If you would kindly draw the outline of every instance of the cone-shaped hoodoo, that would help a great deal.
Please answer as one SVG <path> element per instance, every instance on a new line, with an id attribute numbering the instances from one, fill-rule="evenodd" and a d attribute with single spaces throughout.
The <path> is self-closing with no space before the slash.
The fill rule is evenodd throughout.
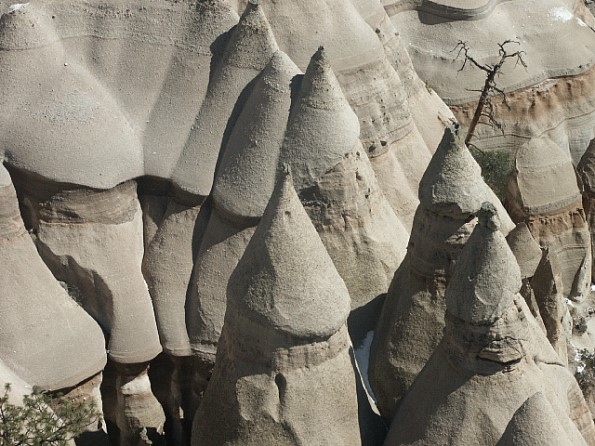
<path id="1" fill-rule="evenodd" d="M 292 82 L 299 71 L 293 62 L 282 52 L 276 52 L 258 78 L 231 134 L 215 180 L 212 211 L 195 264 L 193 278 L 187 298 L 187 325 L 193 351 L 203 359 L 210 369 L 214 364 L 216 348 L 223 323 L 227 301 L 226 290 L 230 276 L 243 254 L 271 196 L 274 187 L 280 150 L 284 135 L 291 103 Z"/>
<path id="2" fill-rule="evenodd" d="M 500 230 L 500 223 L 496 210 L 491 203 L 483 205 L 478 214 L 479 223 L 468 241 L 470 247 L 459 261 L 446 293 L 447 311 L 462 320 L 471 323 L 492 322 L 501 317 L 504 310 L 512 305 L 514 297 L 521 285 L 521 276 L 520 269 L 513 254 Z"/>
<path id="3" fill-rule="evenodd" d="M 574 378 L 558 358 L 531 314 L 523 298 L 518 293 L 520 286 L 520 270 L 503 234 L 498 230 L 500 224 L 493 206 L 486 202 L 479 213 L 478 224 L 462 252 L 446 292 L 446 328 L 443 340 L 416 379 L 399 406 L 385 445 L 434 445 L 446 442 L 456 446 L 472 444 L 498 444 L 520 406 L 539 391 L 545 395 L 571 444 L 595 443 L 595 429 L 585 402 Z"/>
<path id="4" fill-rule="evenodd" d="M 501 230 L 507 232 L 514 227 L 499 201 L 482 179 L 480 167 L 464 145 L 457 126 L 453 125 L 445 130 L 443 138 L 426 171 L 419 186 L 420 205 L 417 210 L 407 256 L 392 281 L 373 340 L 370 359 L 370 383 L 375 393 L 380 411 L 386 419 L 392 419 L 399 400 L 421 370 L 442 338 L 445 307 L 444 292 L 452 273 L 452 267 L 457 261 L 476 223 L 475 215 L 484 201 L 493 199 L 500 209 L 505 223 Z"/>
<path id="5" fill-rule="evenodd" d="M 172 177 L 173 182 L 187 192 L 203 196 L 209 195 L 213 184 L 216 165 L 227 139 L 229 130 L 233 128 L 238 112 L 244 104 L 251 83 L 266 65 L 278 47 L 268 21 L 258 1 L 250 0 L 238 24 L 233 31 L 222 56 L 212 75 L 206 96 L 191 133 Z"/>
<path id="6" fill-rule="evenodd" d="M 297 102 L 292 109 L 279 162 L 292 166 L 295 187 L 330 256 L 350 291 L 354 313 L 350 319 L 350 332 L 358 338 L 373 329 L 379 309 L 377 297 L 386 292 L 391 277 L 404 255 L 407 234 L 379 187 L 374 173 L 359 140 L 359 122 L 343 94 L 323 48 L 319 48 L 312 58 L 302 82 Z"/>
<path id="7" fill-rule="evenodd" d="M 333 444 L 360 445 L 357 399 L 355 391 L 356 377 L 349 355 L 350 343 L 345 323 L 350 309 L 348 292 L 301 204 L 288 173 L 281 173 L 274 192 L 257 229 L 230 280 L 228 288 L 228 304 L 215 369 L 201 406 L 195 418 L 193 433 L 193 445 L 272 444 Z"/>

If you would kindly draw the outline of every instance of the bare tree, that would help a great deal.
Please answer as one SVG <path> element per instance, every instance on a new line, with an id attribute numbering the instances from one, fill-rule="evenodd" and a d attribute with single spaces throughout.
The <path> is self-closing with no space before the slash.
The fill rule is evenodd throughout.
<path id="1" fill-rule="evenodd" d="M 469 90 L 481 93 L 480 98 L 464 142 L 468 145 L 473 137 L 475 130 L 483 116 L 491 126 L 492 125 L 503 131 L 502 126 L 496 119 L 494 115 L 494 108 L 490 97 L 497 93 L 502 96 L 502 102 L 510 109 L 505 92 L 496 85 L 496 78 L 502 74 L 502 68 L 506 61 L 510 59 L 516 60 L 515 67 L 519 64 L 526 68 L 527 66 L 523 58 L 526 53 L 521 50 L 510 52 L 508 45 L 520 45 L 520 42 L 513 40 L 507 40 L 498 44 L 499 48 L 499 60 L 496 64 L 480 63 L 470 54 L 467 42 L 459 41 L 453 51 L 458 50 L 457 59 L 462 56 L 465 58 L 459 71 L 461 71 L 469 64 L 485 72 L 487 77 L 481 90 Z"/>

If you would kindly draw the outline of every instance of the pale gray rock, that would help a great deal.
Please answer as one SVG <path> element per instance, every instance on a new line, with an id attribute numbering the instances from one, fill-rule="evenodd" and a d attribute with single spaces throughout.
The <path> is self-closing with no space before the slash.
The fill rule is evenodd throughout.
<path id="1" fill-rule="evenodd" d="M 514 255 L 520 268 L 523 280 L 533 277 L 542 257 L 542 252 L 541 248 L 529 230 L 525 222 L 519 222 L 516 226 L 506 237 L 510 248 Z"/>
<path id="2" fill-rule="evenodd" d="M 493 208 L 490 204 L 479 213 L 479 222 L 464 249 L 446 291 L 447 308 L 444 338 L 405 396 L 392 423 L 385 445 L 424 445 L 447 444 L 455 445 L 484 444 L 498 444 L 518 410 L 529 398 L 539 392 L 543 393 L 571 444 L 595 444 L 595 428 L 586 404 L 574 378 L 559 359 L 529 311 L 523 298 L 518 294 L 521 272 L 503 235 L 498 229 L 500 224 Z M 467 306 L 463 301 L 463 295 L 468 299 Z"/>
<path id="3" fill-rule="evenodd" d="M 551 405 L 542 392 L 538 392 L 526 400 L 523 404 L 515 413 L 497 446 L 532 446 L 536 445 L 567 446 L 574 446 L 575 444 L 564 430 L 555 413 Z M 578 445 L 585 445 L 587 443 L 577 438 Z"/>
<path id="4" fill-rule="evenodd" d="M 257 229 L 230 280 L 228 288 L 228 304 L 213 377 L 195 419 L 192 445 L 270 445 L 320 444 L 361 445 L 356 392 L 357 377 L 349 354 L 350 344 L 346 323 L 350 308 L 348 290 L 334 266 L 293 188 L 291 176 L 284 174 L 280 179 Z"/>
<path id="5" fill-rule="evenodd" d="M 458 261 L 460 253 L 476 223 L 474 215 L 480 208 L 483 201 L 495 198 L 493 193 L 481 178 L 481 170 L 461 140 L 457 128 L 453 126 L 445 131 L 443 139 L 430 163 L 419 187 L 420 205 L 417 211 L 406 257 L 394 276 L 377 325 L 371 349 L 369 376 L 382 415 L 387 419 L 392 419 L 399 401 L 442 339 L 445 307 L 444 292 L 452 273 L 452 267 Z M 514 226 L 503 209 L 503 215 L 507 224 L 502 230 L 506 232 Z"/>
<path id="6" fill-rule="evenodd" d="M 96 319 L 108 335 L 108 356 L 116 362 L 127 363 L 144 362 L 153 359 L 161 350 L 151 300 L 141 270 L 143 250 L 141 213 L 134 182 L 124 183 L 111 190 L 103 191 L 65 185 L 51 185 L 31 177 L 18 175 L 17 185 L 22 194 L 25 211 L 35 232 L 38 251 L 55 276 L 66 283 L 81 302 L 82 306 Z M 101 246 L 101 252 L 96 252 L 97 246 Z"/>
<path id="7" fill-rule="evenodd" d="M 157 441 L 163 434 L 165 419 L 164 411 L 152 392 L 151 385 L 147 372 L 147 364 L 134 364 L 130 365 L 116 364 L 116 371 L 117 375 L 115 384 L 117 404 L 116 421 L 120 436 L 119 441 L 122 446 L 141 446 L 155 444 L 151 441 Z"/>
<path id="8" fill-rule="evenodd" d="M 557 352 L 562 362 L 568 365 L 568 345 L 571 341 L 572 332 L 566 329 L 565 319 L 568 312 L 562 293 L 561 272 L 561 267 L 555 254 L 545 251 L 534 275 L 530 282 L 539 311 L 540 317 L 544 324 L 547 337 L 555 351 Z"/>
<path id="9" fill-rule="evenodd" d="M 68 0 L 38 1 L 32 0 L 11 13 L 3 15 L 0 24 L 0 45 L 3 49 L 0 103 L 1 151 L 9 164 L 40 175 L 50 180 L 104 189 L 143 175 L 170 178 L 177 165 L 185 162 L 180 158 L 207 93 L 212 59 L 221 59 L 223 35 L 238 22 L 238 15 L 222 0 L 199 2 L 192 9 L 187 2 L 154 2 L 149 5 L 137 0 L 108 2 L 96 1 L 81 3 Z M 195 180 L 211 181 L 207 174 Z"/>
<path id="10" fill-rule="evenodd" d="M 145 250 L 142 266 L 143 272 L 152 300 L 161 344 L 165 352 L 173 356 L 191 356 L 191 349 L 186 324 L 186 297 L 198 248 L 199 229 L 205 229 L 197 222 L 202 203 L 198 203 L 194 200 L 184 201 L 174 198 L 169 198 L 163 214 Z"/>
<path id="11" fill-rule="evenodd" d="M 217 161 L 229 131 L 234 125 L 238 112 L 244 104 L 246 94 L 245 90 L 265 66 L 278 48 L 275 38 L 263 10 L 259 5 L 258 0 L 249 0 L 237 26 L 233 30 L 225 49 L 213 72 L 205 98 L 172 177 L 173 183 L 190 193 L 205 196 L 211 192 Z"/>
<path id="12" fill-rule="evenodd" d="M 0 357 L 4 363 L 26 382 L 45 390 L 57 390 L 76 386 L 81 382 L 100 372 L 106 361 L 104 338 L 99 326 L 64 290 L 40 258 L 33 242 L 20 217 L 17 197 L 8 172 L 0 164 Z"/>
<path id="13" fill-rule="evenodd" d="M 201 242 L 186 300 L 186 319 L 193 355 L 198 358 L 202 366 L 195 372 L 203 377 L 197 384 L 205 383 L 215 362 L 215 354 L 223 323 L 226 306 L 226 289 L 231 275 L 248 244 L 270 198 L 275 182 L 280 151 L 290 110 L 292 90 L 299 70 L 285 54 L 279 51 L 273 55 L 263 71 L 257 78 L 251 93 L 231 133 L 218 170 L 214 185 L 211 214 Z M 203 387 L 195 390 L 200 393 Z"/>
<path id="14" fill-rule="evenodd" d="M 328 61 L 324 49 L 320 48 L 313 56 L 303 80 L 296 104 L 292 109 L 280 157 L 280 163 L 291 166 L 296 190 L 337 269 L 349 289 L 354 310 L 365 306 L 387 290 L 391 277 L 404 255 L 407 238 L 407 233 L 381 191 L 373 170 L 360 143 L 358 119 L 351 109 Z M 365 333 L 374 327 L 374 319 L 363 321 L 369 316 L 362 316 L 362 321 L 353 323 L 369 326 Z"/>
<path id="15" fill-rule="evenodd" d="M 357 116 L 360 124 L 362 143 L 378 177 L 379 184 L 397 215 L 410 228 L 416 205 L 415 193 L 408 193 L 407 188 L 415 189 L 420 178 L 443 131 L 443 122 L 453 116 L 442 104 L 437 105 L 437 97 L 424 103 L 425 113 L 417 113 L 415 122 L 409 109 L 408 94 L 398 74 L 390 60 L 392 56 L 385 48 L 383 43 L 364 19 L 350 0 L 332 1 L 305 0 L 291 3 L 267 1 L 261 2 L 280 46 L 302 70 L 306 69 L 311 56 L 320 45 L 325 47 L 344 94 Z M 417 110 L 423 101 L 418 101 L 417 95 L 411 95 L 411 101 Z M 309 30 L 295 40 L 295 29 Z M 317 17 L 329 17 L 325 20 L 316 20 Z M 239 0 L 239 8 L 246 2 Z M 419 129 L 424 129 L 423 138 Z"/>
<path id="16" fill-rule="evenodd" d="M 447 312 L 468 323 L 474 324 L 485 323 L 492 323 L 499 318 L 505 309 L 511 306 L 513 297 L 520 288 L 521 284 L 521 276 L 519 267 L 513 254 L 500 230 L 500 223 L 496 210 L 490 202 L 483 205 L 478 214 L 478 219 L 484 223 L 475 228 L 467 243 L 475 249 L 469 248 L 460 259 L 450 282 L 447 288 L 446 305 Z"/>

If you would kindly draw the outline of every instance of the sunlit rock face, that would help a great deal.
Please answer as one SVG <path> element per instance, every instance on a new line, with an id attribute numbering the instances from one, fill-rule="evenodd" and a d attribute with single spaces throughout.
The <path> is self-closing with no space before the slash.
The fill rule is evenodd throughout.
<path id="1" fill-rule="evenodd" d="M 555 253 L 560 263 L 562 294 L 566 297 L 580 303 L 590 295 L 591 269 L 591 249 L 589 229 L 583 209 L 581 195 L 573 165 L 557 144 L 547 137 L 537 138 L 519 148 L 515 156 L 513 170 L 510 176 L 506 201 L 509 212 L 515 222 L 524 221 L 539 244 Z"/>
<path id="2" fill-rule="evenodd" d="M 349 352 L 350 344 L 346 323 L 350 308 L 347 288 L 335 268 L 294 189 L 290 175 L 282 174 L 262 219 L 243 256 L 231 277 L 228 288 L 228 304 L 213 376 L 194 421 L 192 445 L 267 444 L 328 444 L 361 445 L 358 405 L 356 394 L 356 372 Z"/>
<path id="3" fill-rule="evenodd" d="M 513 149 L 532 137 L 547 134 L 577 163 L 594 135 L 595 97 L 595 34 L 592 30 L 595 21 L 586 8 L 583 0 L 515 0 L 511 1 L 483 0 L 465 2 L 444 0 L 426 1 L 384 0 L 384 5 L 405 43 L 418 74 L 451 108 L 463 126 L 468 126 L 474 113 L 480 93 L 469 90 L 482 90 L 486 78 L 484 72 L 468 65 L 460 72 L 463 61 L 455 48 L 460 40 L 466 42 L 471 54 L 481 64 L 491 64 L 498 60 L 499 43 L 513 39 L 521 44 L 506 45 L 510 52 L 523 51 L 526 68 L 511 59 L 504 65 L 501 76 L 497 78 L 497 86 L 507 93 L 507 107 L 497 95 L 492 100 L 496 118 L 503 126 L 503 130 L 487 126 L 479 126 L 474 143 L 484 149 Z"/>
<path id="4" fill-rule="evenodd" d="M 521 285 L 521 272 L 504 236 L 499 230 L 500 224 L 495 209 L 486 203 L 479 213 L 479 221 L 462 252 L 446 291 L 446 325 L 444 338 L 405 396 L 393 420 L 386 445 L 431 445 L 446 442 L 454 445 L 481 444 L 505 444 L 522 421 L 527 406 L 534 404 L 537 397 L 546 413 L 554 412 L 558 424 L 551 427 L 562 440 L 561 444 L 595 444 L 595 429 L 591 416 L 574 378 L 557 356 L 518 292 Z M 541 430 L 539 419 L 534 419 L 530 431 L 527 435 L 538 435 Z"/>
<path id="5" fill-rule="evenodd" d="M 452 270 L 476 223 L 475 215 L 484 201 L 489 200 L 497 204 L 505 222 L 502 230 L 507 234 L 514 226 L 512 222 L 491 190 L 483 181 L 480 168 L 464 144 L 457 128 L 453 126 L 447 129 L 421 181 L 419 189 L 420 204 L 417 211 L 406 257 L 394 276 L 375 332 L 371 350 L 369 375 L 371 386 L 375 394 L 380 411 L 385 419 L 392 419 L 400 400 L 437 347 L 443 335 L 445 306 L 444 293 L 451 276 Z"/>

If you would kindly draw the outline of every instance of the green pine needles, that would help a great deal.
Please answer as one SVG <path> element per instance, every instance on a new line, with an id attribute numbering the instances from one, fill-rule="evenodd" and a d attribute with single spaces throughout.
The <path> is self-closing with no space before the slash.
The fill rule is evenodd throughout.
<path id="1" fill-rule="evenodd" d="M 99 415 L 93 403 L 63 397 L 54 398 L 35 390 L 29 395 L 24 395 L 21 406 L 9 403 L 10 384 L 5 384 L 3 395 L 0 395 L 0 446 L 69 446 L 74 444 L 70 441 L 83 432 L 90 425 L 98 421 Z"/>

